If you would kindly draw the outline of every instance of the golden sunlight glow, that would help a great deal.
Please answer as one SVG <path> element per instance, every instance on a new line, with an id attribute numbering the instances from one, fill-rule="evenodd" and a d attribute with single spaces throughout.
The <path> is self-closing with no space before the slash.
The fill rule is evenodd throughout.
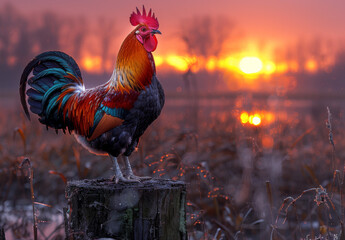
<path id="1" fill-rule="evenodd" d="M 317 63 L 313 60 L 308 60 L 305 65 L 305 69 L 310 72 L 315 72 L 317 69 Z"/>
<path id="2" fill-rule="evenodd" d="M 245 57 L 243 58 L 242 58 L 239 64 L 239 66 L 242 72 L 247 73 L 245 74 L 250 74 L 257 73 L 262 70 L 263 66 L 263 64 L 261 60 L 259 58 L 255 57 Z"/>
<path id="3" fill-rule="evenodd" d="M 256 126 L 263 124 L 266 125 L 272 124 L 275 120 L 275 116 L 274 113 L 265 111 L 262 111 L 253 113 L 249 113 L 244 111 L 240 115 L 240 120 L 242 124 L 248 124 Z"/>
<path id="4" fill-rule="evenodd" d="M 249 118 L 249 123 L 256 126 L 260 125 L 261 121 L 261 118 L 259 114 L 253 114 L 255 115 L 251 115 Z"/>
<path id="5" fill-rule="evenodd" d="M 163 64 L 163 57 L 159 56 L 155 56 L 154 59 L 156 67 L 158 67 Z"/>
<path id="6" fill-rule="evenodd" d="M 213 71 L 216 69 L 217 65 L 217 59 L 213 57 L 212 57 L 206 62 L 206 66 L 205 66 L 207 70 L 212 72 Z"/>
<path id="7" fill-rule="evenodd" d="M 249 115 L 247 112 L 242 112 L 240 116 L 241 122 L 244 124 L 248 123 L 252 125 L 255 125 L 256 126 L 261 124 L 261 116 L 257 113 Z"/>
<path id="8" fill-rule="evenodd" d="M 232 57 L 228 57 L 224 59 L 220 59 L 218 62 L 218 67 L 221 69 L 231 70 L 235 70 L 238 69 L 239 62 L 234 58 Z"/>
<path id="9" fill-rule="evenodd" d="M 274 63 L 270 61 L 269 61 L 265 63 L 264 66 L 263 70 L 265 74 L 272 74 L 276 71 L 276 67 L 275 63 Z"/>
<path id="10" fill-rule="evenodd" d="M 249 116 L 247 112 L 243 112 L 242 114 L 241 112 L 240 118 L 242 123 L 244 124 L 248 122 L 249 118 Z"/>
<path id="11" fill-rule="evenodd" d="M 286 63 L 280 63 L 276 65 L 276 72 L 280 73 L 284 73 L 288 71 L 288 64 Z"/>
<path id="12" fill-rule="evenodd" d="M 184 58 L 180 56 L 168 56 L 166 59 L 167 64 L 175 68 L 175 69 L 180 71 L 184 71 L 188 70 L 188 64 L 185 58 Z"/>
<path id="13" fill-rule="evenodd" d="M 199 57 L 187 55 L 181 55 L 174 53 L 165 55 L 159 54 L 154 56 L 156 67 L 160 68 L 159 71 L 165 71 L 174 70 L 180 72 L 185 72 L 191 69 L 191 71 L 196 72 L 200 70 L 205 70 L 209 72 L 220 71 L 236 74 L 246 74 L 246 79 L 258 78 L 260 76 L 264 75 L 262 79 L 269 79 L 271 74 L 278 73 L 283 73 L 290 70 L 290 65 L 278 63 L 268 60 L 269 56 L 262 55 L 260 58 L 256 57 L 243 57 L 246 56 L 254 56 L 258 54 L 247 52 L 235 54 L 229 56 L 224 56 L 220 57 L 216 56 L 211 56 L 208 58 Z M 83 68 L 90 73 L 95 73 L 110 72 L 114 69 L 114 64 L 112 60 L 104 60 L 98 55 L 85 54 L 80 61 Z M 253 81 L 250 86 L 254 86 Z M 263 75 L 254 74 L 256 73 L 259 73 Z M 312 70 L 312 67 L 308 68 Z"/>
<path id="14" fill-rule="evenodd" d="M 89 57 L 84 57 L 82 60 L 82 65 L 87 71 L 92 72 L 98 72 L 102 70 L 102 58 L 99 56 L 87 56 Z"/>

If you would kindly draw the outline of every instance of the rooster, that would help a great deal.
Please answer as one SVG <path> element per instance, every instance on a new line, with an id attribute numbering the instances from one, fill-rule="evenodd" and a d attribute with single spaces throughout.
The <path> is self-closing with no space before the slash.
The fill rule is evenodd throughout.
<path id="1" fill-rule="evenodd" d="M 137 146 L 140 137 L 151 123 L 160 115 L 165 99 L 163 90 L 156 76 L 155 62 L 152 53 L 156 48 L 158 43 L 155 34 L 160 34 L 158 21 L 151 9 L 147 14 L 143 5 L 142 14 L 138 9 L 130 15 L 130 22 L 135 28 L 124 40 L 118 53 L 115 68 L 109 81 L 102 85 L 91 89 L 85 89 L 79 67 L 72 57 L 62 52 L 56 51 L 45 52 L 37 56 L 25 67 L 20 80 L 20 93 L 21 103 L 26 115 L 31 120 L 27 104 L 28 102 L 31 112 L 38 115 L 40 122 L 48 127 L 65 132 L 73 133 L 79 143 L 91 152 L 97 154 L 108 154 L 113 161 L 114 179 L 116 183 L 120 181 L 127 182 L 139 181 L 150 177 L 139 177 L 134 175 L 128 158 Z M 125 165 L 125 173 L 122 172 L 117 159 L 120 154 L 124 157 Z M 27 83 L 30 87 L 26 92 Z"/>

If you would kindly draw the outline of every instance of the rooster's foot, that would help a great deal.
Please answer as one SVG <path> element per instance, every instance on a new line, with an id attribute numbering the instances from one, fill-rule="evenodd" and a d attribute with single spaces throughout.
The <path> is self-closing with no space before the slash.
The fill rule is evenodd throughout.
<path id="1" fill-rule="evenodd" d="M 120 168 L 116 157 L 114 157 L 110 156 L 113 162 L 113 166 L 114 174 L 115 174 L 112 178 L 111 180 L 115 182 L 116 184 L 120 181 L 126 183 L 136 182 L 140 181 L 136 179 L 126 178 L 124 177 Z"/>
<path id="2" fill-rule="evenodd" d="M 147 180 L 151 179 L 151 177 L 145 176 L 141 177 L 134 175 L 134 174 L 131 167 L 129 160 L 130 159 L 126 156 L 124 156 L 125 166 L 125 175 L 128 180 L 135 180 L 141 182 L 139 181 Z"/>
<path id="3" fill-rule="evenodd" d="M 116 184 L 120 182 L 129 183 L 133 183 L 138 182 L 141 180 L 133 179 L 126 178 L 122 176 L 113 176 L 111 179 L 112 182 L 113 180 Z"/>
<path id="4" fill-rule="evenodd" d="M 132 173 L 130 173 L 126 175 L 126 178 L 129 180 L 133 180 L 141 182 L 139 181 L 141 181 L 153 179 L 151 177 L 147 176 L 140 176 L 142 177 L 137 176 Z"/>

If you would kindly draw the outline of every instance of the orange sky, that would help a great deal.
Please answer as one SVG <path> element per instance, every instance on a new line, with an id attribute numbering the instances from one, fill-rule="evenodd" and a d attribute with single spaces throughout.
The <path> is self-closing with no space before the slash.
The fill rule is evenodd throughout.
<path id="1" fill-rule="evenodd" d="M 119 38 L 122 39 L 131 27 L 128 21 L 129 15 L 135 6 L 140 6 L 144 4 L 148 7 L 152 7 L 158 17 L 160 24 L 160 28 L 163 33 L 158 51 L 170 51 L 171 46 L 171 42 L 176 43 L 177 33 L 182 21 L 188 19 L 195 15 L 226 16 L 234 21 L 239 32 L 247 40 L 258 43 L 262 42 L 269 42 L 270 44 L 281 45 L 303 38 L 318 36 L 334 39 L 345 39 L 345 31 L 343 31 L 343 25 L 345 21 L 345 15 L 343 11 L 345 8 L 345 1 L 339 0 L 326 1 L 324 0 L 290 0 L 286 1 L 276 0 L 244 0 L 240 1 L 220 0 L 208 1 L 210 0 L 197 0 L 199 1 L 183 0 L 166 1 L 158 0 L 142 1 L 128 0 L 124 1 L 104 0 L 100 1 L 90 0 L 75 0 L 71 1 L 65 0 L 54 1 L 40 0 L 17 0 L 11 2 L 22 11 L 26 11 L 28 15 L 43 10 L 57 11 L 61 14 L 72 15 L 84 15 L 91 20 L 95 20 L 101 16 L 108 18 L 115 19 L 118 28 Z"/>
<path id="2" fill-rule="evenodd" d="M 48 11 L 56 12 L 59 16 L 84 16 L 96 29 L 100 27 L 99 22 L 100 17 L 115 21 L 114 41 L 111 45 L 110 59 L 102 60 L 100 54 L 99 40 L 94 36 L 89 36 L 83 48 L 83 57 L 80 61 L 81 67 L 87 70 L 105 69 L 110 73 L 115 61 L 115 56 L 124 38 L 133 28 L 129 22 L 129 16 L 137 5 L 140 9 L 143 4 L 148 8 L 152 8 L 158 18 L 162 35 L 158 36 L 159 44 L 155 54 L 157 66 L 163 61 L 161 68 L 174 66 L 174 70 L 186 71 L 186 61 L 193 62 L 193 57 L 189 58 L 189 54 L 181 38 L 182 25 L 195 17 L 209 16 L 213 18 L 225 18 L 234 23 L 234 28 L 228 28 L 233 34 L 225 41 L 223 50 L 218 57 L 198 58 L 197 69 L 205 69 L 211 72 L 215 69 L 230 70 L 238 74 L 260 67 L 260 75 L 247 76 L 246 84 L 255 87 L 251 79 L 260 78 L 264 82 L 274 73 L 296 72 L 303 70 L 314 73 L 317 69 L 324 69 L 331 65 L 336 52 L 344 49 L 345 31 L 343 31 L 345 1 L 341 0 L 326 1 L 322 0 L 244 0 L 240 1 L 218 0 L 211 1 L 203 0 L 196 1 L 184 0 L 165 1 L 161 0 L 138 1 L 132 0 L 121 1 L 109 0 L 96 1 L 92 0 L 61 0 L 57 1 L 41 0 L 17 0 L 10 3 L 26 17 Z M 258 57 L 262 61 L 258 66 L 240 67 L 241 61 L 245 57 Z M 313 49 L 312 43 L 317 41 L 321 39 L 321 47 Z M 0 6 L 5 2 L 4 0 L 0 0 Z M 299 52 L 300 47 L 304 52 Z"/>

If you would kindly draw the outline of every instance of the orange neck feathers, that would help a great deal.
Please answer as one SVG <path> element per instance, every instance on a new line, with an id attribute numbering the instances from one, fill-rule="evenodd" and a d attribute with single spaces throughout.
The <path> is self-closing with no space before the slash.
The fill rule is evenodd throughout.
<path id="1" fill-rule="evenodd" d="M 149 53 L 145 49 L 141 43 L 136 39 L 135 34 L 136 28 L 128 35 L 122 44 L 117 57 L 116 67 L 110 80 L 110 84 L 116 89 L 122 91 L 127 91 L 134 90 L 138 91 L 143 89 L 151 83 L 151 80 L 155 70 L 154 67 L 154 61 L 152 65 L 153 57 L 150 62 Z"/>

